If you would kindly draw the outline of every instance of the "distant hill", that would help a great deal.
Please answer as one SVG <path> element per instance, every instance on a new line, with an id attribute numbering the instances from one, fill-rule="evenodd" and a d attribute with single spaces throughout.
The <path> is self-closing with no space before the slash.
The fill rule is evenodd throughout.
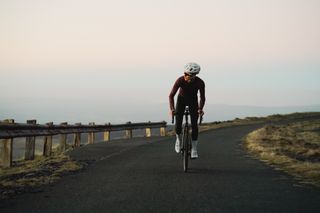
<path id="1" fill-rule="evenodd" d="M 165 103 L 155 104 L 146 102 L 144 103 L 138 103 L 122 104 L 111 102 L 107 104 L 97 103 L 93 102 L 89 103 L 83 103 L 66 105 L 62 105 L 58 103 L 52 103 L 52 105 L 41 107 L 34 107 L 23 105 L 0 105 L 0 120 L 11 118 L 15 119 L 18 122 L 24 122 L 28 119 L 36 119 L 40 123 L 44 123 L 50 121 L 57 123 L 66 121 L 70 123 L 80 122 L 85 123 L 91 122 L 102 123 L 110 122 L 113 123 L 124 123 L 128 121 L 136 122 L 153 121 L 160 121 L 164 120 L 171 124 L 171 118 L 169 114 L 169 104 Z M 261 117 L 276 114 L 287 114 L 297 112 L 320 112 L 320 105 L 308 106 L 297 106 L 275 107 L 247 106 L 215 104 L 206 104 L 204 111 L 205 111 L 204 122 L 232 120 L 236 118 L 255 117 Z"/>
<path id="2" fill-rule="evenodd" d="M 251 106 L 232 105 L 216 104 L 206 104 L 204 109 L 205 113 L 204 120 L 205 122 L 218 121 L 232 120 L 236 118 L 255 117 L 262 117 L 275 114 L 286 114 L 298 112 L 320 112 L 320 105 L 308 106 L 295 106 L 273 107 Z M 171 120 L 168 118 L 169 114 L 169 110 L 167 104 L 159 105 L 152 107 L 155 111 L 153 112 L 160 112 L 164 111 L 164 116 L 167 116 L 167 121 Z M 149 113 L 150 109 L 146 109 L 144 113 Z M 162 115 L 154 114 L 153 115 L 161 116 Z M 152 118 L 152 113 L 149 114 Z"/>
<path id="3" fill-rule="evenodd" d="M 310 106 L 295 106 L 273 107 L 251 106 L 224 105 L 220 105 L 210 104 L 212 105 L 208 105 L 205 107 L 206 117 L 207 115 L 206 120 L 210 121 L 211 120 L 231 120 L 235 118 L 242 118 L 254 116 L 260 117 L 262 116 L 266 116 L 274 114 L 287 114 L 297 112 L 320 112 L 320 105 Z"/>
<path id="4" fill-rule="evenodd" d="M 275 114 L 286 114 L 298 112 L 320 112 L 320 105 L 310 106 L 296 106 L 274 107 L 248 106 L 233 105 L 213 104 L 206 104 L 204 109 L 205 113 L 204 120 L 205 122 L 218 121 L 232 120 L 236 118 L 255 117 L 262 117 Z M 158 104 L 156 105 L 145 105 L 145 107 L 140 109 L 136 107 L 137 112 L 133 120 L 137 120 L 143 117 L 152 120 L 150 121 L 165 120 L 171 123 L 171 119 L 169 115 L 169 108 L 168 104 Z"/>

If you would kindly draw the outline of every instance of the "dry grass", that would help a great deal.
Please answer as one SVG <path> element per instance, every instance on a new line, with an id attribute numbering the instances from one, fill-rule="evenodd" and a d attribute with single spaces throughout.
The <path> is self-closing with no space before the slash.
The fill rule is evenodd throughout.
<path id="1" fill-rule="evenodd" d="M 262 119 L 253 119 L 251 118 L 239 119 L 238 118 L 230 121 L 222 121 L 224 122 L 219 121 L 210 123 L 205 123 L 201 125 L 200 124 L 199 131 L 201 132 L 213 129 L 225 128 L 228 127 L 237 126 L 255 124 L 262 123 L 265 121 Z"/>
<path id="2" fill-rule="evenodd" d="M 312 121 L 306 121 L 291 123 L 287 125 L 268 125 L 251 133 L 245 137 L 245 142 L 246 146 L 250 152 L 257 156 L 262 160 L 283 170 L 299 178 L 305 182 L 311 183 L 320 187 L 320 120 L 314 120 Z"/>
<path id="3" fill-rule="evenodd" d="M 66 155 L 60 154 L 61 155 L 56 155 L 49 158 L 42 157 L 38 157 L 32 161 L 23 161 L 15 162 L 15 165 L 11 168 L 4 169 L 0 169 L 0 199 L 11 197 L 24 192 L 29 191 L 39 190 L 39 186 L 50 184 L 60 179 L 62 176 L 73 173 L 81 169 L 82 165 L 72 160 Z"/>

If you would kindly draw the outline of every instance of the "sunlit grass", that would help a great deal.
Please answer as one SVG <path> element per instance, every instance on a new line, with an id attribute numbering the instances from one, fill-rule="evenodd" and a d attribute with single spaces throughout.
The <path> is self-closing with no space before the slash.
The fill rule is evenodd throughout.
<path id="1" fill-rule="evenodd" d="M 60 179 L 64 175 L 69 174 L 81 169 L 82 165 L 70 159 L 70 157 L 63 154 L 53 155 L 55 156 L 45 158 L 41 156 L 37 156 L 35 160 L 29 161 L 19 161 L 15 162 L 13 167 L 9 168 L 5 168 L 0 169 L 0 198 L 4 198 L 9 197 L 22 192 L 30 190 L 31 188 L 52 183 Z"/>
<path id="2" fill-rule="evenodd" d="M 248 150 L 260 159 L 285 171 L 294 176 L 304 180 L 304 182 L 312 183 L 320 187 L 320 120 L 314 120 L 312 121 L 308 121 L 296 122 L 285 125 L 268 125 L 247 135 L 244 141 Z"/>

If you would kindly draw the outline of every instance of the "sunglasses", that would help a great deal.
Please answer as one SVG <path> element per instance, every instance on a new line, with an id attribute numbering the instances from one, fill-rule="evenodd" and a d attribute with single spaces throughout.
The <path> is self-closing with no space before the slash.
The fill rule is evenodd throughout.
<path id="1" fill-rule="evenodd" d="M 195 77 L 197 75 L 187 74 L 189 73 L 184 73 L 184 75 L 191 77 Z"/>

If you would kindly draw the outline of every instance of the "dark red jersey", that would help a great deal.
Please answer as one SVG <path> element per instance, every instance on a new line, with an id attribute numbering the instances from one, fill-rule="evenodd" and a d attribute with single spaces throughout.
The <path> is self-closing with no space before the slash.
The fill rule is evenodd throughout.
<path id="1" fill-rule="evenodd" d="M 200 91 L 200 102 L 199 109 L 203 109 L 205 102 L 206 98 L 205 97 L 205 84 L 203 80 L 196 76 L 194 80 L 193 81 L 189 83 L 185 81 L 184 76 L 182 76 L 177 79 L 173 87 L 169 96 L 170 109 L 175 109 L 174 104 L 174 97 L 179 88 L 179 96 L 182 96 L 187 103 L 192 104 L 197 103 L 198 105 L 198 91 Z"/>

